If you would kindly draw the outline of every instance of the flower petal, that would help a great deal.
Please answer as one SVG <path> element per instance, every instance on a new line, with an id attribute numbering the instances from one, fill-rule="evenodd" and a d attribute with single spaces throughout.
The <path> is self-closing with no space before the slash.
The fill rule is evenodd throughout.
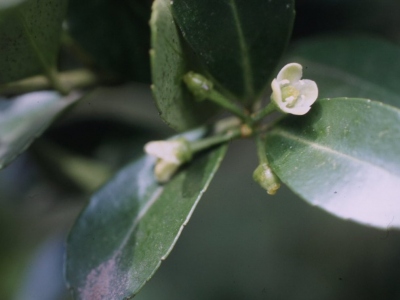
<path id="1" fill-rule="evenodd" d="M 145 152 L 158 158 L 166 161 L 172 163 L 181 163 L 177 156 L 177 151 L 181 147 L 181 143 L 178 141 L 153 141 L 146 144 L 144 150 L 145 148 Z"/>
<path id="2" fill-rule="evenodd" d="M 156 164 L 155 167 L 154 173 L 156 178 L 159 183 L 164 183 L 168 182 L 175 173 L 180 166 L 180 164 L 176 164 L 165 161 L 161 159 L 159 159 Z"/>
<path id="3" fill-rule="evenodd" d="M 307 113 L 311 108 L 311 106 L 296 106 L 292 108 L 287 111 L 287 112 L 292 114 L 295 115 L 303 115 Z"/>
<path id="4" fill-rule="evenodd" d="M 300 80 L 302 76 L 302 67 L 300 64 L 296 63 L 289 63 L 282 68 L 278 74 L 277 79 L 278 81 L 287 80 L 292 84 Z"/>
<path id="5" fill-rule="evenodd" d="M 317 85 L 314 81 L 310 80 L 304 79 L 292 85 L 301 93 L 299 94 L 304 96 L 301 103 L 302 107 L 304 105 L 309 106 L 313 104 L 316 100 L 318 97 L 318 89 Z"/>
<path id="6" fill-rule="evenodd" d="M 281 88 L 278 81 L 275 79 L 274 79 L 271 84 L 272 92 L 271 98 L 273 102 L 274 102 L 279 105 L 279 103 L 282 103 L 282 95 Z"/>

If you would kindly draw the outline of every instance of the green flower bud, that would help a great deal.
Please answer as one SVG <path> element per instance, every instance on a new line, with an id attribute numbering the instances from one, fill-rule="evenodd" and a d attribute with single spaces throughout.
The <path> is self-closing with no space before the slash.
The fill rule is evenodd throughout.
<path id="1" fill-rule="evenodd" d="M 261 163 L 256 169 L 253 174 L 253 179 L 258 183 L 259 183 L 262 188 L 266 190 L 268 194 L 273 195 L 275 194 L 280 187 L 280 181 L 276 175 L 273 172 L 270 167 L 265 163 Z"/>
<path id="2" fill-rule="evenodd" d="M 183 78 L 184 81 L 189 90 L 190 90 L 197 100 L 201 101 L 201 100 L 207 99 L 213 88 L 213 83 L 205 77 L 202 75 L 192 72 L 188 72 Z"/>

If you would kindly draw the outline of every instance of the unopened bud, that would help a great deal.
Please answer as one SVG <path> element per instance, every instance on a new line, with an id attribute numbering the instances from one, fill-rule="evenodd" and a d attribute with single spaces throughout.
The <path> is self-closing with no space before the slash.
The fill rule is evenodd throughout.
<path id="1" fill-rule="evenodd" d="M 158 159 L 155 166 L 154 170 L 154 174 L 156 178 L 156 180 L 160 183 L 167 183 L 176 172 L 180 166 L 180 164 L 171 163 L 161 159 Z"/>
<path id="2" fill-rule="evenodd" d="M 203 75 L 195 73 L 191 71 L 184 75 L 183 79 L 185 83 L 189 90 L 190 90 L 197 100 L 201 101 L 202 100 L 207 99 L 213 88 L 213 83 L 205 77 Z"/>
<path id="3" fill-rule="evenodd" d="M 154 156 L 158 158 L 154 170 L 154 174 L 158 182 L 163 183 L 167 182 L 174 175 L 177 170 L 182 164 L 191 160 L 192 156 L 192 151 L 190 147 L 190 143 L 184 138 L 180 138 L 175 140 L 161 141 L 153 141 L 146 144 L 144 148 L 146 153 Z"/>
<path id="4" fill-rule="evenodd" d="M 280 187 L 280 180 L 266 163 L 261 163 L 256 169 L 253 174 L 253 179 L 258 183 L 259 183 L 262 188 L 266 190 L 268 194 L 272 195 L 276 194 L 277 191 Z"/>

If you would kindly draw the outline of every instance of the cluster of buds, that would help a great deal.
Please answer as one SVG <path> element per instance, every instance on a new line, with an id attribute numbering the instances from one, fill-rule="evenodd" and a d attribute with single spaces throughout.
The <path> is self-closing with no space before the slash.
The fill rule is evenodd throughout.
<path id="1" fill-rule="evenodd" d="M 144 148 L 145 152 L 150 155 L 155 156 L 157 160 L 154 171 L 155 176 L 158 182 L 163 183 L 168 182 L 182 164 L 186 163 L 192 159 L 192 152 L 189 141 L 183 138 L 178 138 L 178 139 L 166 141 L 153 141 L 146 144 Z"/>
<path id="2" fill-rule="evenodd" d="M 302 66 L 297 63 L 290 63 L 283 67 L 271 84 L 272 89 L 271 100 L 271 104 L 262 111 L 259 115 L 260 119 L 269 113 L 276 109 L 284 113 L 288 113 L 296 115 L 304 115 L 311 109 L 311 105 L 315 102 L 318 96 L 318 87 L 314 81 L 305 79 L 302 80 Z M 168 182 L 177 171 L 181 165 L 191 160 L 193 155 L 190 142 L 182 137 L 177 139 L 165 141 L 154 141 L 150 142 L 145 145 L 145 152 L 156 157 L 157 159 L 154 170 L 154 174 L 158 182 L 163 183 Z M 213 83 L 205 77 L 194 72 L 190 72 L 185 75 L 183 79 L 187 87 L 197 100 L 211 99 L 218 104 L 226 108 L 246 121 L 247 117 L 237 108 L 231 105 L 230 102 L 213 89 Z M 280 187 L 280 182 L 278 177 L 274 173 L 269 166 L 266 159 L 261 157 L 261 163 L 256 169 L 253 174 L 253 178 L 260 186 L 266 190 L 268 194 L 274 195 Z M 249 134 L 253 134 L 251 129 Z"/>

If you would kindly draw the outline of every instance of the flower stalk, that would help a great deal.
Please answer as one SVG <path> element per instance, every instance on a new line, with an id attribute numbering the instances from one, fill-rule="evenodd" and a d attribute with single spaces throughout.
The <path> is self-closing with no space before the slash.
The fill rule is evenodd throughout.
<path id="1" fill-rule="evenodd" d="M 202 101 L 207 99 L 224 108 L 228 111 L 237 116 L 241 119 L 246 122 L 251 122 L 251 118 L 240 108 L 224 96 L 214 89 L 212 82 L 202 75 L 197 73 L 192 72 L 188 72 L 183 78 L 186 85 L 191 92 L 198 101 Z"/>
<path id="2" fill-rule="evenodd" d="M 222 133 L 196 141 L 189 141 L 182 137 L 174 140 L 158 141 L 153 141 L 146 144 L 144 148 L 146 153 L 156 157 L 157 159 L 154 170 L 154 175 L 158 182 L 165 183 L 169 181 L 177 171 L 180 166 L 190 161 L 195 154 L 202 151 L 223 143 L 228 142 L 233 139 L 241 136 L 241 130 L 238 126 L 230 129 L 223 133 Z"/>
<path id="3" fill-rule="evenodd" d="M 275 174 L 270 167 L 268 161 L 266 154 L 266 150 L 264 142 L 260 136 L 258 135 L 256 139 L 257 145 L 257 151 L 260 163 L 253 173 L 253 178 L 262 188 L 266 190 L 268 194 L 272 195 L 276 194 L 277 191 L 280 187 L 280 180 Z"/>

